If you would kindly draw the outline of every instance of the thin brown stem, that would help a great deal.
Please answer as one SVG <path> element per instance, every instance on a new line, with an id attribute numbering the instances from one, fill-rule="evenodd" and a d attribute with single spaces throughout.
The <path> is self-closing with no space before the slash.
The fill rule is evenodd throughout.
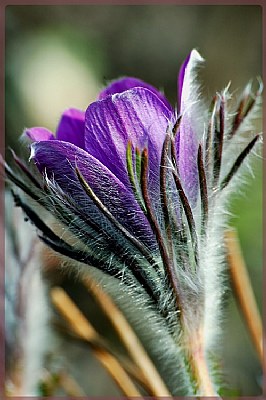
<path id="1" fill-rule="evenodd" d="M 261 317 L 257 305 L 245 263 L 242 255 L 238 238 L 235 230 L 226 231 L 225 237 L 227 248 L 227 255 L 232 286 L 242 314 L 246 323 L 260 360 L 263 362 L 263 331 Z"/>
<path id="2" fill-rule="evenodd" d="M 221 165 L 222 161 L 222 155 L 224 135 L 224 120 L 225 104 L 225 100 L 223 95 L 219 100 L 217 114 L 217 119 L 219 122 L 219 126 L 214 128 L 213 147 L 213 188 L 215 188 L 218 184 L 220 176 Z"/>
<path id="3" fill-rule="evenodd" d="M 136 396 L 141 397 L 140 393 L 128 375 L 122 367 L 117 359 L 105 349 L 99 345 L 100 340 L 100 336 L 63 289 L 58 287 L 51 289 L 51 298 L 54 305 L 57 309 L 64 317 L 68 322 L 75 333 L 90 344 L 93 352 L 96 357 L 109 373 L 116 382 L 122 391 L 124 395 L 131 397 Z"/>
<path id="4" fill-rule="evenodd" d="M 169 147 L 171 139 L 170 134 L 167 132 L 162 151 L 160 167 L 160 184 L 161 200 L 161 204 L 163 212 L 164 218 L 165 228 L 168 236 L 170 234 L 169 230 L 170 226 L 169 227 L 170 220 L 168 207 L 168 203 L 167 182 L 167 172 L 169 151 Z"/>
<path id="5" fill-rule="evenodd" d="M 201 202 L 201 213 L 202 229 L 202 233 L 205 234 L 206 227 L 207 223 L 208 213 L 208 194 L 207 183 L 204 165 L 203 158 L 202 147 L 203 146 L 199 145 L 198 152 L 198 156 L 197 160 L 199 177 L 200 188 Z"/>
<path id="6" fill-rule="evenodd" d="M 64 371 L 63 371 L 59 373 L 59 379 L 58 383 L 64 390 L 67 395 L 75 397 L 85 397 L 86 395 L 82 388 L 79 385 L 74 378 Z"/>
<path id="7" fill-rule="evenodd" d="M 147 218 L 154 233 L 156 237 L 162 259 L 169 281 L 174 293 L 176 301 L 176 307 L 179 311 L 181 307 L 180 298 L 180 288 L 178 279 L 175 271 L 173 267 L 173 261 L 170 256 L 168 252 L 166 247 L 164 238 L 158 221 L 154 212 L 149 192 L 148 181 L 148 150 L 145 148 L 142 153 L 141 185 L 142 194 L 147 212 Z"/>
<path id="8" fill-rule="evenodd" d="M 235 175 L 239 168 L 242 164 L 246 157 L 250 152 L 253 148 L 256 143 L 261 136 L 259 135 L 260 134 L 256 135 L 244 149 L 240 154 L 233 165 L 227 176 L 225 177 L 220 186 L 220 190 L 223 190 L 229 183 L 234 175 Z"/>
<path id="9" fill-rule="evenodd" d="M 198 247 L 196 229 L 195 223 L 192 211 L 188 200 L 183 188 L 179 177 L 176 171 L 173 171 L 173 176 L 176 187 L 177 190 L 185 213 L 190 233 L 193 246 L 195 261 L 196 267 L 198 264 Z"/>
<path id="10" fill-rule="evenodd" d="M 209 178 L 212 171 L 210 171 L 210 160 L 213 155 L 213 140 L 215 128 L 215 124 L 216 118 L 215 119 L 216 114 L 217 104 L 217 94 L 213 99 L 211 104 L 210 111 L 210 118 L 207 131 L 205 146 L 205 164 L 207 169 L 208 177 Z"/>
<path id="11" fill-rule="evenodd" d="M 252 84 L 253 83 L 249 82 L 241 96 L 232 125 L 232 129 L 228 136 L 229 140 L 230 139 L 235 136 L 235 135 L 239 129 L 239 128 L 245 119 L 250 113 L 256 104 L 257 100 L 260 96 L 262 92 L 263 86 L 259 82 L 259 87 L 256 93 L 253 96 L 252 89 Z"/>
<path id="12" fill-rule="evenodd" d="M 172 231 L 172 227 L 170 222 L 169 207 L 169 194 L 167 190 L 168 168 L 169 149 L 171 144 L 171 135 L 167 132 L 162 151 L 160 169 L 160 184 L 161 204 L 163 212 L 165 229 L 169 254 L 169 258 L 173 261 L 173 250 Z"/>

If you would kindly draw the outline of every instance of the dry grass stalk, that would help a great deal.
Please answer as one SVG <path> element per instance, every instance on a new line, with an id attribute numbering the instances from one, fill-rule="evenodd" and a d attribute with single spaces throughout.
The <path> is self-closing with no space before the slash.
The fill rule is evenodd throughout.
<path id="1" fill-rule="evenodd" d="M 96 283 L 92 277 L 84 277 L 83 282 L 87 289 L 94 297 L 112 323 L 122 342 L 125 346 L 132 359 L 139 369 L 144 377 L 150 393 L 150 395 L 157 396 L 172 397 L 154 365 L 150 359 L 135 333 L 124 316 L 117 307 L 112 300 L 101 288 L 97 282 Z"/>
<path id="2" fill-rule="evenodd" d="M 85 397 L 86 395 L 85 393 L 80 387 L 74 378 L 65 372 L 61 372 L 59 376 L 59 383 L 60 385 L 64 390 L 67 395 L 75 397 Z"/>
<path id="3" fill-rule="evenodd" d="M 240 246 L 236 231 L 234 229 L 226 232 L 225 238 L 226 240 L 228 261 L 232 284 L 240 308 L 243 315 L 260 360 L 263 362 L 263 331 L 262 322 L 250 281 L 245 263 L 242 255 Z"/>
<path id="4" fill-rule="evenodd" d="M 51 290 L 51 298 L 53 303 L 56 308 L 64 317 L 67 320 L 75 334 L 76 334 L 90 344 L 93 352 L 96 357 L 111 375 L 122 391 L 124 395 L 130 397 L 134 396 L 141 397 L 140 393 L 128 375 L 115 357 L 106 350 L 98 345 L 101 340 L 99 335 L 67 294 L 62 288 L 56 287 Z"/>

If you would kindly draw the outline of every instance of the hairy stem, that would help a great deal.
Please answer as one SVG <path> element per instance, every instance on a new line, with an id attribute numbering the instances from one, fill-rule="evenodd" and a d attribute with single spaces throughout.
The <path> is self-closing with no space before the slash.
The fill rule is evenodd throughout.
<path id="1" fill-rule="evenodd" d="M 134 362 L 145 379 L 146 385 L 149 389 L 151 395 L 156 396 L 163 396 L 170 397 L 170 394 L 164 382 L 158 372 L 139 340 L 134 331 L 124 316 L 112 300 L 110 296 L 106 293 L 103 290 L 94 280 L 90 275 L 83 278 L 83 282 L 85 286 L 94 297 L 104 312 L 110 320 L 112 324 L 119 336 L 122 342 L 127 349 Z"/>

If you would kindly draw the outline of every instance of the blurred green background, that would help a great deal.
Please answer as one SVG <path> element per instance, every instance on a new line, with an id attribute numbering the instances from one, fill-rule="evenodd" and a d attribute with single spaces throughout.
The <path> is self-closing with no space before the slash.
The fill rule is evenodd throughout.
<path id="1" fill-rule="evenodd" d="M 238 93 L 249 80 L 262 74 L 262 9 L 258 6 L 186 6 L 162 5 L 134 5 L 38 6 L 7 6 L 6 14 L 6 147 L 11 146 L 20 153 L 21 145 L 18 139 L 24 128 L 37 125 L 55 129 L 61 113 L 65 108 L 76 107 L 85 110 L 89 103 L 95 100 L 98 92 L 109 80 L 126 75 L 136 76 L 164 90 L 173 105 L 176 101 L 176 80 L 179 67 L 192 48 L 197 48 L 207 61 L 201 73 L 205 94 L 210 96 L 222 89 L 231 81 L 231 91 Z M 260 309 L 262 304 L 262 181 L 261 161 L 254 162 L 254 178 L 247 176 L 247 183 L 240 196 L 235 196 L 232 205 L 232 224 L 237 227 L 243 251 Z M 226 333 L 221 343 L 224 362 L 227 367 L 229 386 L 246 395 L 260 394 L 261 373 L 259 363 L 234 302 L 231 297 L 228 301 L 228 311 L 224 323 Z M 259 121 L 255 130 L 262 130 Z M 103 394 L 100 390 L 94 394 Z"/>

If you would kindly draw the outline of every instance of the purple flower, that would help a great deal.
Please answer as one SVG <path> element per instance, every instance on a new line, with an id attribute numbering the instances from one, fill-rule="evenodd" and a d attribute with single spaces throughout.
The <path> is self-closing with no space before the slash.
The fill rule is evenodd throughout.
<path id="1" fill-rule="evenodd" d="M 251 92 L 246 90 L 241 100 L 231 127 L 227 123 L 227 89 L 215 97 L 209 111 L 203 108 L 196 79 L 198 66 L 204 61 L 197 51 L 193 49 L 181 67 L 178 79 L 178 113 L 169 103 L 163 94 L 152 86 L 136 78 L 123 78 L 113 82 L 99 94 L 99 100 L 91 104 L 85 112 L 71 108 L 63 113 L 55 134 L 44 128 L 25 129 L 25 135 L 31 139 L 31 157 L 44 179 L 45 183 L 36 182 L 36 178 L 16 159 L 23 171 L 40 191 L 51 196 L 39 195 L 38 200 L 49 212 L 53 203 L 52 213 L 86 244 L 86 256 L 91 263 L 100 265 L 104 271 L 107 267 L 100 261 L 112 255 L 127 263 L 140 258 L 152 264 L 157 275 L 165 275 L 176 292 L 177 297 L 183 296 L 182 289 L 178 283 L 180 272 L 176 268 L 181 259 L 186 269 L 193 271 L 198 266 L 202 232 L 206 232 L 210 204 L 228 184 L 259 137 L 254 138 L 229 169 L 224 168 L 222 161 L 227 157 L 226 149 L 238 131 L 242 121 L 250 112 Z M 84 259 L 84 254 L 47 232 L 42 238 L 56 250 L 78 259 Z M 155 272 L 138 267 L 129 269 L 158 301 L 158 293 L 154 293 L 151 277 Z M 92 248 L 96 236 L 100 250 L 97 256 Z M 116 275 L 119 270 L 117 261 L 112 273 Z M 187 249 L 178 250 L 183 243 L 187 243 Z M 31 196 L 35 189 L 27 190 Z M 40 230 L 42 224 L 35 221 Z"/>
<path id="2" fill-rule="evenodd" d="M 26 129 L 25 134 L 31 141 L 31 157 L 40 174 L 38 178 L 14 155 L 15 161 L 24 177 L 17 176 L 10 167 L 5 167 L 9 178 L 46 211 L 39 214 L 18 194 L 14 195 L 16 202 L 37 227 L 42 240 L 54 250 L 71 259 L 98 269 L 122 282 L 126 287 L 145 294 L 159 315 L 164 317 L 170 332 L 174 325 L 192 343 L 200 331 L 206 343 L 210 342 L 220 303 L 223 250 L 223 234 L 222 223 L 225 218 L 225 201 L 232 188 L 231 182 L 258 140 L 259 134 L 245 145 L 245 121 L 249 119 L 258 102 L 260 90 L 254 95 L 249 84 L 232 110 L 228 111 L 228 88 L 214 96 L 207 109 L 200 95 L 197 77 L 197 69 L 204 61 L 197 51 L 193 50 L 182 65 L 178 79 L 178 112 L 173 108 L 162 93 L 152 86 L 136 78 L 124 78 L 113 82 L 99 94 L 99 100 L 88 106 L 86 113 L 71 108 L 63 113 L 55 135 L 43 127 Z M 47 213 L 61 223 L 62 231 L 59 235 L 46 221 Z M 173 394 L 180 394 L 177 389 L 172 389 Z M 65 240 L 66 230 L 70 236 Z M 242 139 L 243 147 L 238 146 Z"/>

